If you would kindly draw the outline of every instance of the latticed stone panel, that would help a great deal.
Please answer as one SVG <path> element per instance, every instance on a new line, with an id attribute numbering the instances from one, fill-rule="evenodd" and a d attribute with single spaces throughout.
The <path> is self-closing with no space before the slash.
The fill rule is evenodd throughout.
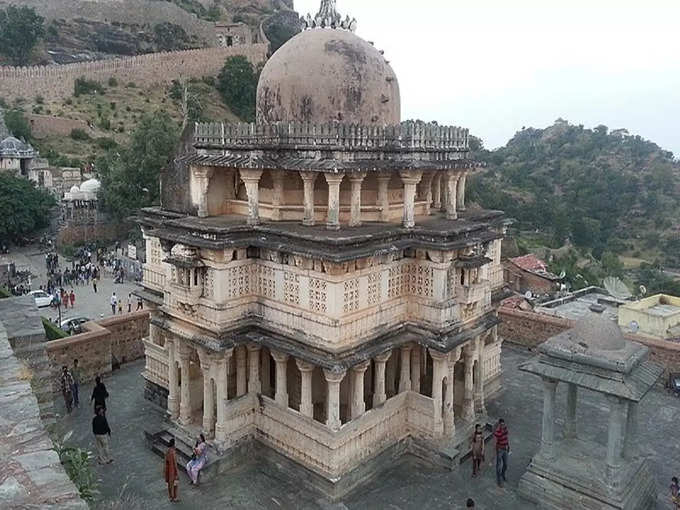
<path id="1" fill-rule="evenodd" d="M 327 313 L 328 309 L 327 300 L 327 284 L 325 281 L 315 278 L 309 278 L 309 309 L 314 312 L 323 313 Z"/>
<path id="2" fill-rule="evenodd" d="M 271 299 L 276 299 L 276 289 L 275 272 L 273 268 L 261 265 L 253 265 L 253 279 L 255 286 L 255 293 L 259 296 Z"/>
<path id="3" fill-rule="evenodd" d="M 230 268 L 228 271 L 227 282 L 227 296 L 225 297 L 232 299 L 247 296 L 251 294 L 251 269 L 249 265 L 241 265 L 239 266 Z"/>
<path id="4" fill-rule="evenodd" d="M 371 306 L 379 304 L 381 297 L 381 289 L 382 271 L 377 271 L 368 275 L 367 298 L 367 302 L 368 306 Z"/>
<path id="5" fill-rule="evenodd" d="M 291 304 L 298 306 L 300 305 L 300 294 L 299 275 L 294 273 L 284 272 L 284 285 L 283 294 L 285 302 Z"/>
<path id="6" fill-rule="evenodd" d="M 205 273 L 203 291 L 203 296 L 207 298 L 214 298 L 214 285 L 215 275 L 216 271 L 214 269 L 208 268 Z"/>
<path id="7" fill-rule="evenodd" d="M 343 309 L 344 313 L 349 313 L 357 311 L 359 308 L 359 278 L 354 278 L 344 282 L 344 294 Z"/>

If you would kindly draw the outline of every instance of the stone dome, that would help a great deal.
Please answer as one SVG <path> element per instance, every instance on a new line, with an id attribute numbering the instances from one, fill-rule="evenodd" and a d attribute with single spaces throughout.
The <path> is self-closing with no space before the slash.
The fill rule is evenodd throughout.
<path id="1" fill-rule="evenodd" d="M 78 193 L 80 190 L 77 185 L 73 185 L 70 189 L 70 193 Z"/>
<path id="2" fill-rule="evenodd" d="M 585 316 L 577 321 L 571 331 L 571 337 L 573 342 L 587 345 L 589 349 L 609 351 L 624 349 L 627 343 L 619 327 L 615 322 L 600 315 L 593 313 Z"/>
<path id="3" fill-rule="evenodd" d="M 316 28 L 303 31 L 291 39 L 274 53 L 262 70 L 257 89 L 257 123 L 288 121 L 318 123 L 338 122 L 371 125 L 397 125 L 401 121 L 399 85 L 395 73 L 378 50 L 374 46 L 346 29 Z"/>
<path id="4" fill-rule="evenodd" d="M 80 191 L 90 193 L 97 193 L 101 187 L 101 184 L 99 180 L 93 178 L 83 182 L 80 187 Z"/>
<path id="5" fill-rule="evenodd" d="M 12 136 L 10 136 L 0 141 L 0 155 L 9 156 L 13 156 L 17 157 L 24 156 L 28 154 L 33 152 L 33 148 L 31 146 Z"/>

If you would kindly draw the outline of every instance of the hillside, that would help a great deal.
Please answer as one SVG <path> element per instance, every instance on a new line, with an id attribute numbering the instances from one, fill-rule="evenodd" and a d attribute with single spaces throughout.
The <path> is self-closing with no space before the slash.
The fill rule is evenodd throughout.
<path id="1" fill-rule="evenodd" d="M 215 46 L 217 42 L 214 25 L 216 21 L 225 22 L 244 22 L 250 27 L 255 39 L 259 36 L 260 25 L 263 24 L 265 34 L 274 43 L 283 36 L 287 38 L 299 30 L 299 16 L 292 9 L 292 0 L 47 0 L 0 0 L 0 9 L 12 4 L 32 8 L 44 19 L 45 34 L 32 55 L 30 64 L 68 63 L 95 60 L 119 56 L 129 56 L 155 52 Z"/>
<path id="2" fill-rule="evenodd" d="M 493 151 L 485 151 L 479 143 L 474 157 L 487 163 L 486 169 L 471 180 L 470 191 L 471 199 L 487 207 L 505 210 L 509 216 L 517 220 L 517 229 L 529 244 L 557 248 L 568 242 L 599 260 L 607 252 L 617 255 L 628 266 L 657 261 L 668 267 L 680 267 L 680 166 L 671 153 L 638 136 L 631 136 L 624 130 L 609 131 L 604 125 L 591 130 L 560 120 L 545 129 L 527 128 L 517 133 L 505 146 Z"/>

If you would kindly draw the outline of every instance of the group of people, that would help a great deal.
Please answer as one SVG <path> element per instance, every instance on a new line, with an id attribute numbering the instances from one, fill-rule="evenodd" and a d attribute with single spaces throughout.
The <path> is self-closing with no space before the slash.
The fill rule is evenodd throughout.
<path id="1" fill-rule="evenodd" d="M 494 430 L 493 435 L 495 440 L 496 462 L 496 473 L 497 485 L 501 488 L 506 480 L 506 473 L 508 465 L 508 457 L 510 450 L 508 429 L 505 423 L 504 419 L 500 418 Z M 472 477 L 478 476 L 485 458 L 485 446 L 482 428 L 477 423 L 470 441 L 471 446 L 472 468 Z"/>
<path id="2" fill-rule="evenodd" d="M 111 434 L 111 430 L 106 417 L 106 401 L 109 395 L 105 385 L 97 375 L 90 401 L 94 406 L 94 417 L 92 421 L 92 428 L 98 455 L 97 456 L 99 464 L 108 464 L 113 462 L 110 451 L 109 441 Z M 73 359 L 73 365 L 70 369 L 67 365 L 62 366 L 62 370 L 59 381 L 59 387 L 63 397 L 67 414 L 71 414 L 74 408 L 80 408 L 79 393 L 79 388 L 82 375 L 79 367 L 79 363 L 78 359 Z"/>
<path id="3" fill-rule="evenodd" d="M 110 303 L 112 315 L 120 314 L 124 313 L 125 308 L 128 314 L 132 312 L 133 302 L 135 299 L 132 293 L 129 293 L 126 300 L 123 298 L 118 298 L 115 292 L 113 292 L 110 298 Z M 141 297 L 136 297 L 136 306 L 135 311 L 143 310 L 143 301 Z"/>
<path id="4" fill-rule="evenodd" d="M 176 446 L 175 439 L 171 438 L 169 442 L 169 446 L 165 456 L 165 467 L 164 472 L 168 490 L 169 500 L 172 502 L 179 502 L 179 472 L 177 468 Z M 193 452 L 191 460 L 186 465 L 186 471 L 193 486 L 198 486 L 200 472 L 207 462 L 208 446 L 204 434 L 201 433 L 194 444 Z"/>

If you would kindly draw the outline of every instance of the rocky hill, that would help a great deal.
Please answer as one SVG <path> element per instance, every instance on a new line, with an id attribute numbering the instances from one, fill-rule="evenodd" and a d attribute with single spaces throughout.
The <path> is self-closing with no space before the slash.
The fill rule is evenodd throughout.
<path id="1" fill-rule="evenodd" d="M 285 33 L 298 30 L 298 16 L 292 9 L 292 0 L 0 0 L 0 8 L 12 4 L 34 8 L 38 14 L 45 18 L 45 37 L 40 46 L 34 53 L 32 64 L 71 63 L 120 56 L 136 55 L 153 52 L 213 46 L 217 44 L 214 26 L 216 21 L 247 23 L 257 41 L 262 24 L 267 37 L 278 38 L 281 31 Z"/>
<path id="2" fill-rule="evenodd" d="M 472 198 L 489 207 L 502 209 L 517 220 L 518 231 L 532 232 L 534 240 L 555 248 L 568 241 L 599 259 L 607 252 L 621 256 L 624 262 L 628 259 L 651 261 L 660 260 L 666 266 L 680 267 L 680 166 L 671 153 L 638 136 L 630 136 L 626 130 L 611 130 L 601 125 L 592 130 L 560 120 L 546 129 L 527 128 L 517 133 L 505 146 L 491 152 L 477 146 L 476 157 L 488 163 L 485 171 L 473 179 L 470 187 Z"/>

